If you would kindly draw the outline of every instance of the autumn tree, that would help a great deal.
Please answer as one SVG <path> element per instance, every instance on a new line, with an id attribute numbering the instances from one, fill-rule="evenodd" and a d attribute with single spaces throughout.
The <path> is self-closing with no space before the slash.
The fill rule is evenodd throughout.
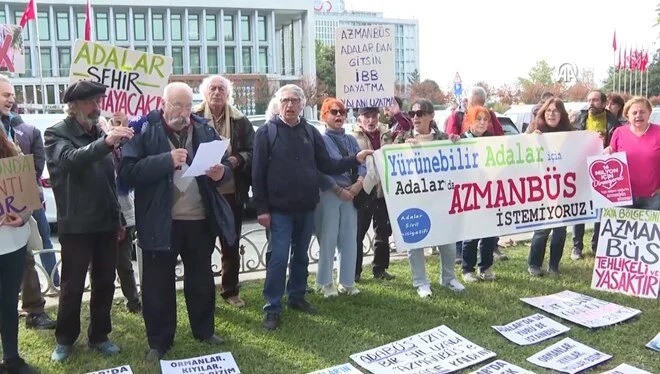
<path id="1" fill-rule="evenodd" d="M 498 88 L 495 93 L 498 101 L 504 104 L 511 105 L 519 101 L 520 93 L 520 89 L 515 85 L 504 84 Z"/>
<path id="2" fill-rule="evenodd" d="M 430 100 L 433 104 L 438 105 L 443 104 L 447 102 L 447 95 L 443 93 L 439 86 L 434 80 L 427 79 L 419 83 L 415 83 L 411 84 L 409 91 L 409 97 L 411 102 L 415 100 L 420 98 L 424 98 Z"/>
<path id="3" fill-rule="evenodd" d="M 316 72 L 319 83 L 314 86 L 321 90 L 320 94 L 327 96 L 336 97 L 336 83 L 335 60 L 335 50 L 334 46 L 329 46 L 324 44 L 318 40 L 316 40 Z"/>
<path id="4" fill-rule="evenodd" d="M 539 60 L 530 70 L 527 77 L 518 77 L 518 83 L 520 91 L 520 100 L 527 104 L 532 104 L 538 102 L 543 92 L 549 91 L 560 97 L 563 90 L 562 84 L 554 80 L 554 76 L 555 68 L 551 66 L 544 60 Z"/>
<path id="5" fill-rule="evenodd" d="M 419 71 L 416 68 L 413 72 L 409 73 L 408 77 L 407 77 L 409 86 L 410 85 L 417 84 L 421 82 L 421 79 Z"/>

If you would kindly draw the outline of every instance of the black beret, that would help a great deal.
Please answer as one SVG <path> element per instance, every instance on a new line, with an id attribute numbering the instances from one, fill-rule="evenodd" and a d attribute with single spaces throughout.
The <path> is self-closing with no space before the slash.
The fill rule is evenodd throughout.
<path id="1" fill-rule="evenodd" d="M 84 100 L 94 98 L 94 97 L 105 96 L 106 86 L 100 83 L 82 80 L 69 85 L 64 94 L 63 101 L 64 103 L 68 103 L 77 100 Z"/>
<path id="2" fill-rule="evenodd" d="M 379 113 L 379 108 L 377 107 L 362 107 L 364 108 L 359 108 L 358 113 L 360 115 L 362 115 L 372 113 Z"/>

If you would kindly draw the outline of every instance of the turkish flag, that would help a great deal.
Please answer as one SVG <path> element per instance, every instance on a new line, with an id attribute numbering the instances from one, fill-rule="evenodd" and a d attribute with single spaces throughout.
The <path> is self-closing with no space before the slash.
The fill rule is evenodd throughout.
<path id="1" fill-rule="evenodd" d="M 20 21 L 19 24 L 21 28 L 24 28 L 28 21 L 32 20 L 36 20 L 36 5 L 34 1 L 35 0 L 29 0 L 28 4 L 27 4 Z"/>
<path id="2" fill-rule="evenodd" d="M 84 33 L 84 37 L 86 41 L 91 41 L 91 23 L 90 0 L 87 0 L 86 5 L 85 18 Z"/>

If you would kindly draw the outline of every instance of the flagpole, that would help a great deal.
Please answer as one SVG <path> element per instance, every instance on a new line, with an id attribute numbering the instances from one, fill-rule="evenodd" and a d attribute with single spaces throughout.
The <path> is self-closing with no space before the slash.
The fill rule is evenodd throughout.
<path id="1" fill-rule="evenodd" d="M 37 7 L 35 1 L 34 5 L 35 22 L 31 23 L 34 25 L 36 37 L 37 57 L 37 62 L 39 75 L 39 80 L 41 88 L 42 103 L 42 107 L 43 113 L 45 113 L 46 103 L 46 98 L 47 98 L 43 76 L 42 64 L 41 55 L 41 49 L 39 32 L 37 14 Z"/>

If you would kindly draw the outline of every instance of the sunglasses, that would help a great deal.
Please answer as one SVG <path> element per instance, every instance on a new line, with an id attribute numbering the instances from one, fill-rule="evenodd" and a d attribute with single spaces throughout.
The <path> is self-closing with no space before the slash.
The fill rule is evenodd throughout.
<path id="1" fill-rule="evenodd" d="M 345 110 L 335 109 L 330 109 L 329 111 L 333 116 L 337 116 L 338 114 L 344 116 L 346 115 L 346 111 Z"/>
<path id="2" fill-rule="evenodd" d="M 408 114 L 410 118 L 414 118 L 415 116 L 420 117 L 420 118 L 428 113 L 422 110 L 412 111 L 412 110 L 408 112 Z"/>

